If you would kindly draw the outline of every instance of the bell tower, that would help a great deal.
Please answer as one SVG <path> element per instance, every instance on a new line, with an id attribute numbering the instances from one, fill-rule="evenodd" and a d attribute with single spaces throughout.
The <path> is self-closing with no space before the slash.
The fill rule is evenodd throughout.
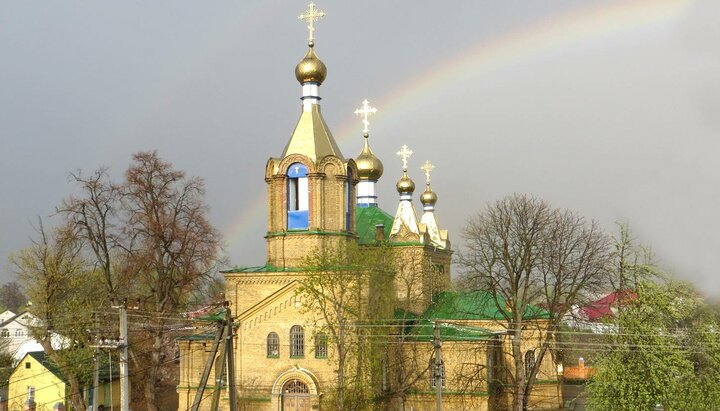
<path id="1" fill-rule="evenodd" d="M 266 166 L 265 179 L 268 189 L 267 265 L 282 268 L 298 268 L 304 264 L 303 259 L 309 251 L 322 247 L 340 247 L 347 242 L 356 240 L 354 223 L 355 189 L 357 182 L 357 168 L 354 160 L 344 158 L 321 114 L 319 89 L 327 75 L 327 68 L 314 52 L 314 23 L 326 14 L 310 3 L 308 10 L 298 17 L 308 23 L 308 50 L 305 56 L 296 66 L 295 75 L 302 87 L 302 109 L 300 118 L 280 158 L 270 158 Z"/>

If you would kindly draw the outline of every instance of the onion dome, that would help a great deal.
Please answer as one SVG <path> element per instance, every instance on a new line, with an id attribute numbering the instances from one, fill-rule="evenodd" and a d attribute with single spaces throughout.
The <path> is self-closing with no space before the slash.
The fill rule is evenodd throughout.
<path id="1" fill-rule="evenodd" d="M 436 203 L 438 198 L 437 194 L 433 191 L 432 190 L 429 185 L 427 185 L 425 191 L 421 194 L 420 199 L 421 203 L 425 206 L 434 206 Z"/>
<path id="2" fill-rule="evenodd" d="M 364 146 L 361 152 L 355 161 L 358 169 L 358 178 L 362 180 L 378 180 L 382 175 L 384 170 L 383 165 L 379 158 L 373 153 L 369 146 L 368 139 L 368 134 L 364 135 L 365 139 Z"/>
<path id="3" fill-rule="evenodd" d="M 320 84 L 325 80 L 327 73 L 327 69 L 325 65 L 317 56 L 314 52 L 312 44 L 306 55 L 297 65 L 295 69 L 295 74 L 297 79 L 301 84 L 309 82 L 312 82 Z"/>
<path id="4" fill-rule="evenodd" d="M 415 189 L 415 183 L 408 177 L 407 172 L 404 172 L 403 175 L 396 185 L 397 191 L 401 194 L 412 194 Z"/>

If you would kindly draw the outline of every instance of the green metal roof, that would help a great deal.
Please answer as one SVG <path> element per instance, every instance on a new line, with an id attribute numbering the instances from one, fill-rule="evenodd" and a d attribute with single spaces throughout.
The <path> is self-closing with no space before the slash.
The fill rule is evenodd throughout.
<path id="1" fill-rule="evenodd" d="M 476 327 L 438 322 L 437 326 L 439 330 L 439 336 L 442 341 L 477 341 L 486 340 L 494 335 L 493 331 L 478 327 Z M 434 337 L 434 323 L 429 320 L 420 320 L 417 323 L 407 326 L 408 332 L 405 339 L 417 341 L 432 341 Z"/>
<path id="2" fill-rule="evenodd" d="M 485 291 L 475 291 L 471 292 L 442 292 L 436 295 L 435 302 L 428 307 L 421 317 L 428 319 L 465 320 L 501 320 L 505 319 L 504 315 L 499 311 L 498 307 L 505 307 L 505 301 L 502 297 L 498 296 L 496 301 L 492 293 Z M 535 306 L 528 305 L 524 317 L 526 319 L 545 319 L 549 317 L 549 313 L 547 311 Z"/>
<path id="3" fill-rule="evenodd" d="M 49 371 L 57 377 L 64 382 L 68 382 L 64 376 L 61 371 L 59 366 L 52 361 L 42 350 L 38 352 L 28 352 L 27 355 L 33 358 Z M 22 364 L 22 360 L 18 365 Z"/>
<path id="4" fill-rule="evenodd" d="M 359 238 L 359 244 L 366 245 L 375 243 L 376 226 L 380 224 L 384 224 L 384 238 L 386 241 L 389 237 L 394 218 L 389 214 L 376 206 L 370 206 L 368 207 L 356 207 L 355 212 L 356 231 Z"/>
<path id="5" fill-rule="evenodd" d="M 274 272 L 296 272 L 301 270 L 294 268 L 284 268 L 278 267 L 271 265 L 267 264 L 263 266 L 239 267 L 226 270 L 221 270 L 220 273 L 251 273 Z"/>

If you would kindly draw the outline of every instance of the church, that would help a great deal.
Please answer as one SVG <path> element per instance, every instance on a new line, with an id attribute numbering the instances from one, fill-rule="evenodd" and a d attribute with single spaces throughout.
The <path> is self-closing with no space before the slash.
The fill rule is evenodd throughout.
<path id="1" fill-rule="evenodd" d="M 399 149 L 396 186 L 399 197 L 391 214 L 380 208 L 376 188 L 385 173 L 383 162 L 372 152 L 370 141 L 370 116 L 376 112 L 366 99 L 355 112 L 362 119 L 364 146 L 356 158 L 345 157 L 322 116 L 320 90 L 328 70 L 315 52 L 314 23 L 325 14 L 312 4 L 299 18 L 308 23 L 309 39 L 307 51 L 294 70 L 302 91 L 300 117 L 287 142 L 277 138 L 279 157 L 270 157 L 266 165 L 267 203 L 266 264 L 254 267 L 240 267 L 224 271 L 226 301 L 232 314 L 230 355 L 219 356 L 212 332 L 177 338 L 180 352 L 179 410 L 211 410 L 216 400 L 220 409 L 307 411 L 333 408 L 327 402 L 337 394 L 339 358 L 331 323 L 318 322 L 304 291 L 313 273 L 309 258 L 319 250 L 343 250 L 354 247 L 361 253 L 382 247 L 393 252 L 393 275 L 381 283 L 374 282 L 358 294 L 368 300 L 378 290 L 389 291 L 395 301 L 380 321 L 364 322 L 366 329 L 381 329 L 384 343 L 370 377 L 369 403 L 361 409 L 435 410 L 439 402 L 444 409 L 495 410 L 508 409 L 508 399 L 501 389 L 507 341 L 496 305 L 485 292 L 453 292 L 451 280 L 451 244 L 447 230 L 441 229 L 434 210 L 439 197 L 430 186 L 432 163 L 410 167 L 412 152 L 405 144 Z M 558 408 L 561 396 L 553 359 L 544 359 L 531 405 L 537 408 Z M 417 210 L 414 201 L 416 187 L 409 170 L 416 169 L 424 172 L 425 183 Z M 530 343 L 523 351 L 532 356 L 534 348 Z M 543 322 L 542 313 L 538 311 L 536 321 Z M 365 358 L 362 349 L 354 355 Z M 197 395 L 200 386 L 205 394 Z"/>

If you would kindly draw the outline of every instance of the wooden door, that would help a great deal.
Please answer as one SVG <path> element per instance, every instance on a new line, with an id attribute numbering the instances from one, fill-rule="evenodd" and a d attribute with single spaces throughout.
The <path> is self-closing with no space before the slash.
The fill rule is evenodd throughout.
<path id="1" fill-rule="evenodd" d="M 310 411 L 311 409 L 309 390 L 306 384 L 298 380 L 290 380 L 283 385 L 282 396 L 282 411 Z"/>

